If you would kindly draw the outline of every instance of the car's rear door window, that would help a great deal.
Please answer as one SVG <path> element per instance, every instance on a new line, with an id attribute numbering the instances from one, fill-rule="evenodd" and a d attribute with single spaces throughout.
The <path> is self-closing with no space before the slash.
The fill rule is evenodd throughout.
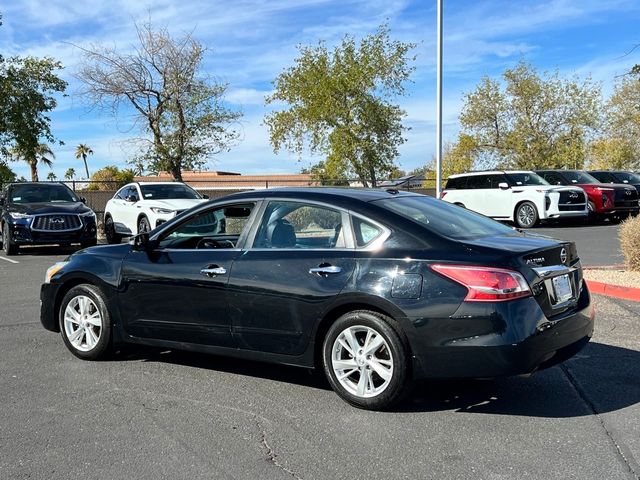
<path id="1" fill-rule="evenodd" d="M 275 249 L 280 248 L 311 249 L 346 248 L 346 232 L 343 227 L 344 215 L 341 211 L 320 205 L 294 201 L 270 201 L 266 208 L 261 222 L 258 228 L 253 245 L 254 248 L 266 248 Z"/>

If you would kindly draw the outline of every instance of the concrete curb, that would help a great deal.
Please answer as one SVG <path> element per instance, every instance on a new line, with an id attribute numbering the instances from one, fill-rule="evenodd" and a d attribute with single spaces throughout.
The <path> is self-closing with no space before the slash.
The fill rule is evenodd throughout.
<path id="1" fill-rule="evenodd" d="M 640 288 L 626 287 L 588 280 L 585 280 L 591 293 L 598 294 L 610 297 L 638 302 L 640 302 Z"/>

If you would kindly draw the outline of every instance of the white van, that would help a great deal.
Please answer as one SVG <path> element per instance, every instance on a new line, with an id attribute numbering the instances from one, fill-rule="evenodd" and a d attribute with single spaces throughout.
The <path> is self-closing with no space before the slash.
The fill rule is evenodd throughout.
<path id="1" fill-rule="evenodd" d="M 564 186 L 553 186 L 532 171 L 481 171 L 449 176 L 445 189 L 441 192 L 441 199 L 491 217 L 497 220 L 512 221 L 522 228 L 531 228 L 541 220 L 565 218 L 586 218 L 588 214 L 588 204 L 585 192 L 580 187 Z"/>

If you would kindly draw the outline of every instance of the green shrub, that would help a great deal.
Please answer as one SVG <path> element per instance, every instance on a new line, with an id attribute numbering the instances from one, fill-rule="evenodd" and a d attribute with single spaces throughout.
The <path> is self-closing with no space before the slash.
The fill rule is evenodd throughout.
<path id="1" fill-rule="evenodd" d="M 621 247 L 627 269 L 635 271 L 640 271 L 640 215 L 630 218 L 622 223 L 619 234 Z"/>

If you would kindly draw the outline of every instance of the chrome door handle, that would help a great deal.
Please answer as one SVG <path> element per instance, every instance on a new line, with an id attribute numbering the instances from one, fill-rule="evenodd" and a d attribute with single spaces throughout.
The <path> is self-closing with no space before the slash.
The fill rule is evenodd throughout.
<path id="1" fill-rule="evenodd" d="M 227 273 L 226 269 L 222 267 L 207 267 L 202 269 L 201 269 L 200 273 L 210 278 L 219 275 L 223 275 Z"/>
<path id="2" fill-rule="evenodd" d="M 331 274 L 336 274 L 341 272 L 341 267 L 337 266 L 324 266 L 322 267 L 318 267 L 309 269 L 309 273 L 312 274 L 324 275 Z"/>

